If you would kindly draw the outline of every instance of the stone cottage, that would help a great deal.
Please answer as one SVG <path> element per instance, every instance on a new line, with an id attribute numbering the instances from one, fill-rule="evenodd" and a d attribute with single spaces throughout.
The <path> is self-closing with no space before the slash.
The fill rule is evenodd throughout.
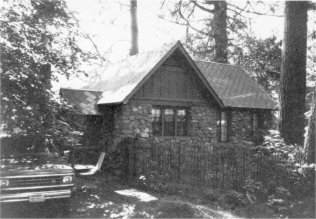
<path id="1" fill-rule="evenodd" d="M 156 138 L 163 142 L 168 141 L 178 141 L 190 143 L 201 143 L 235 145 L 253 145 L 259 142 L 262 131 L 270 128 L 272 120 L 272 111 L 275 105 L 263 89 L 239 66 L 211 62 L 195 61 L 189 55 L 180 42 L 171 45 L 167 45 L 159 49 L 129 57 L 103 70 L 100 80 L 90 84 L 80 89 L 61 88 L 60 93 L 76 110 L 80 114 L 90 119 L 90 126 L 99 132 L 99 136 L 102 140 L 101 144 L 105 144 L 109 147 L 113 147 L 126 137 L 134 137 L 138 135 L 145 139 Z"/>

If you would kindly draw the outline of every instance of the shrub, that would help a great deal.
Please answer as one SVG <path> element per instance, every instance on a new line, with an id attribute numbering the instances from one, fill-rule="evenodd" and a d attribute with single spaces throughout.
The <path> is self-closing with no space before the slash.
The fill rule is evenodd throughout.
<path id="1" fill-rule="evenodd" d="M 236 208 L 245 207 L 247 203 L 245 195 L 241 193 L 234 191 L 230 191 L 224 195 L 223 198 L 223 202 L 224 206 L 226 206 L 230 209 L 232 210 Z"/>
<path id="2" fill-rule="evenodd" d="M 303 147 L 298 145 L 287 145 L 279 136 L 277 132 L 272 132 L 270 136 L 266 137 L 265 141 L 256 151 L 254 158 L 254 162 L 260 172 L 260 178 L 255 170 L 252 172 L 246 182 L 245 191 L 252 195 L 253 199 L 257 201 L 262 201 L 266 200 L 267 205 L 271 207 L 277 215 L 279 217 L 283 217 L 287 216 L 287 213 L 293 204 L 295 198 L 296 200 L 315 194 L 315 165 L 306 166 L 302 164 L 303 152 Z"/>
<path id="3" fill-rule="evenodd" d="M 246 181 L 245 186 L 245 188 L 244 186 L 248 199 L 248 201 L 252 203 L 265 201 L 267 197 L 267 190 L 263 184 L 264 183 L 260 182 L 254 180 L 250 178 L 249 177 Z"/>

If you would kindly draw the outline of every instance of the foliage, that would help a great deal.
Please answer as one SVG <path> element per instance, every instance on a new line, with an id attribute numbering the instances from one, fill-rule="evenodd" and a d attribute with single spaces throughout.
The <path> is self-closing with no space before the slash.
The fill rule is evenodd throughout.
<path id="1" fill-rule="evenodd" d="M 106 151 L 105 158 L 107 161 L 104 165 L 104 169 L 109 172 L 119 177 L 126 182 L 127 182 L 129 178 L 129 174 L 134 174 L 129 172 L 130 168 L 131 169 L 129 165 L 133 165 L 131 162 L 132 159 L 129 157 L 134 155 L 130 150 L 130 146 L 134 143 L 134 139 L 129 137 L 125 137 L 121 141 L 117 143 L 116 147 L 111 147 Z"/>
<path id="2" fill-rule="evenodd" d="M 308 118 L 313 114 L 311 113 L 312 103 L 313 97 L 316 85 L 316 15 L 315 11 L 310 11 L 308 15 L 308 24 L 307 45 L 307 52 L 306 73 L 307 75 L 306 80 L 307 84 L 306 85 L 306 109 L 307 113 L 304 113 L 308 120 Z"/>
<path id="3" fill-rule="evenodd" d="M 299 166 L 303 156 L 303 151 L 302 147 L 295 145 L 289 145 L 285 144 L 283 140 L 279 137 L 279 133 L 275 131 L 272 131 L 269 136 L 266 136 L 266 139 L 261 148 L 258 149 L 255 157 L 255 161 L 259 168 L 259 171 L 261 175 L 263 185 L 268 189 L 268 193 L 274 192 L 275 187 L 277 185 L 286 187 L 289 185 L 294 186 L 296 182 L 300 180 Z"/>
<path id="4" fill-rule="evenodd" d="M 236 2 L 230 1 L 223 1 L 227 7 L 216 7 L 217 1 L 206 1 L 202 0 L 198 1 L 194 1 L 178 0 L 174 5 L 170 12 L 175 22 L 181 25 L 185 25 L 187 28 L 186 45 L 189 50 L 196 58 L 206 60 L 214 60 L 214 55 L 216 48 L 216 34 L 219 27 L 216 20 L 218 14 L 225 10 L 227 15 L 221 18 L 225 19 L 226 36 L 220 36 L 223 38 L 227 37 L 226 49 L 229 60 L 232 52 L 235 46 L 241 48 L 247 44 L 242 40 L 249 36 L 251 32 L 250 26 L 253 15 L 279 16 L 279 4 L 274 2 L 273 3 L 253 2 L 248 1 L 242 4 L 236 4 Z"/>
<path id="5" fill-rule="evenodd" d="M 225 193 L 224 194 L 222 198 L 223 199 L 222 202 L 223 204 L 221 205 L 227 206 L 226 208 L 234 209 L 237 208 L 243 207 L 247 205 L 247 201 L 244 194 L 236 191 L 229 191 Z"/>
<path id="6" fill-rule="evenodd" d="M 246 21 L 238 13 L 228 6 L 226 1 L 184 1 L 180 0 L 175 3 L 173 11 L 172 9 L 171 14 L 175 19 L 177 23 L 187 26 L 186 45 L 196 58 L 210 59 L 219 62 L 227 63 L 228 37 L 230 34 L 246 27 Z M 233 15 L 227 14 L 229 12 L 233 12 Z"/>
<path id="7" fill-rule="evenodd" d="M 70 128 L 65 128 L 57 129 L 55 124 L 62 116 L 61 106 L 66 106 L 52 91 L 52 81 L 57 81 L 59 75 L 63 75 L 67 77 L 74 72 L 79 63 L 86 59 L 86 54 L 81 51 L 76 42 L 77 31 L 76 26 L 68 14 L 66 4 L 63 0 L 53 1 L 34 0 L 24 1 L 14 0 L 16 1 L 4 1 L 1 10 L 1 54 L 1 123 L 8 127 L 6 130 L 17 135 L 26 134 L 34 137 L 34 145 L 43 146 L 45 141 L 50 142 L 54 137 L 61 138 L 65 137 L 58 134 L 65 131 L 68 132 Z"/>
<path id="8" fill-rule="evenodd" d="M 266 141 L 262 145 L 257 151 L 254 160 L 260 174 L 258 178 L 257 172 L 252 173 L 246 183 L 245 189 L 248 195 L 248 198 L 255 203 L 266 202 L 273 210 L 276 215 L 280 217 L 288 214 L 290 208 L 296 203 L 307 196 L 314 194 L 315 190 L 315 167 L 302 164 L 303 153 L 303 149 L 301 146 L 293 145 L 288 145 L 284 143 L 283 139 L 280 138 L 279 133 L 274 131 L 270 133 L 270 135 L 266 137 Z"/>
<path id="9" fill-rule="evenodd" d="M 254 37 L 249 36 L 244 39 L 244 46 L 236 46 L 232 48 L 231 57 L 234 63 L 242 66 L 246 69 L 250 76 L 254 78 L 265 90 L 276 93 L 278 89 L 281 67 L 281 41 L 278 41 L 275 36 L 270 37 L 265 39 L 258 39 Z"/>
<path id="10" fill-rule="evenodd" d="M 252 203 L 263 201 L 266 198 L 267 190 L 264 186 L 262 182 L 255 181 L 255 180 L 250 177 L 247 180 L 246 178 L 245 187 L 245 188 L 248 200 Z"/>
<path id="11" fill-rule="evenodd" d="M 290 200 L 290 198 L 291 194 L 290 194 L 289 190 L 281 186 L 277 186 L 279 187 L 276 187 L 275 193 L 269 196 L 268 198 L 267 205 L 271 207 L 276 214 L 280 217 L 284 217 L 290 207 L 292 203 Z"/>

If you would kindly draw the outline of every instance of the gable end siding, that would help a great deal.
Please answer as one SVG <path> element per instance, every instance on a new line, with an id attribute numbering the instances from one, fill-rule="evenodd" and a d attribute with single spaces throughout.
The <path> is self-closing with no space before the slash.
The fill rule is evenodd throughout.
<path id="1" fill-rule="evenodd" d="M 166 60 L 153 74 L 145 83 L 135 94 L 132 99 L 135 100 L 146 100 L 150 102 L 155 101 L 173 101 L 182 102 L 205 103 L 211 103 L 211 105 L 216 104 L 216 101 L 210 96 L 200 80 L 193 71 L 193 69 L 188 68 L 187 65 L 181 64 L 180 60 L 177 60 L 175 54 Z"/>

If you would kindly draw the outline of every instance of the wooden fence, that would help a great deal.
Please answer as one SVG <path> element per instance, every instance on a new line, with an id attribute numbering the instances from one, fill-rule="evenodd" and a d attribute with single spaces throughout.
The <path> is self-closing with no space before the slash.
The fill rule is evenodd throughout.
<path id="1" fill-rule="evenodd" d="M 130 147 L 129 172 L 138 177 L 144 176 L 145 178 L 166 183 L 172 183 L 183 184 L 193 186 L 206 186 L 211 188 L 232 189 L 239 191 L 243 190 L 247 176 L 251 176 L 259 180 L 267 176 L 264 170 L 258 165 L 255 147 L 219 146 L 213 146 L 205 144 L 180 143 L 147 141 L 148 142 L 137 142 Z M 131 172 L 132 168 L 137 172 Z"/>

